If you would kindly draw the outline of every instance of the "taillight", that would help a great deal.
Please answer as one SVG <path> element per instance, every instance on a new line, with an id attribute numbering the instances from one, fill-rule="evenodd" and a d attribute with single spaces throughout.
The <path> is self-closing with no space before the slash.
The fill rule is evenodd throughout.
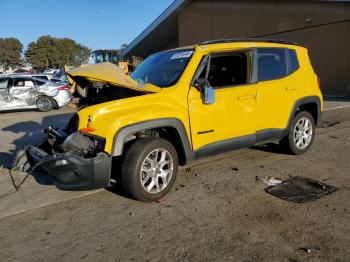
<path id="1" fill-rule="evenodd" d="M 319 89 L 320 87 L 320 77 L 318 75 L 317 78 Z"/>
<path id="2" fill-rule="evenodd" d="M 58 90 L 69 90 L 69 87 L 66 85 L 58 87 Z"/>

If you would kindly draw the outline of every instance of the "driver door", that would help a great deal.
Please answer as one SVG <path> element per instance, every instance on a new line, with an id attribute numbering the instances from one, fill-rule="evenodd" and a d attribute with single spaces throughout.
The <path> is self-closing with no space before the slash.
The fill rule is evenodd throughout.
<path id="1" fill-rule="evenodd" d="M 242 147 L 254 145 L 255 139 L 255 116 L 257 85 L 252 83 L 251 76 L 253 62 L 252 55 L 252 51 L 246 51 L 218 53 L 206 57 L 201 64 L 192 82 L 188 98 L 189 112 L 192 138 L 193 150 L 195 151 L 204 147 L 208 149 L 220 151 L 220 147 L 225 147 L 224 151 L 230 150 L 231 145 L 234 147 L 234 141 L 241 141 Z M 196 79 L 205 78 L 214 90 L 215 100 L 214 104 L 205 104 L 202 92 L 200 92 L 196 86 Z"/>

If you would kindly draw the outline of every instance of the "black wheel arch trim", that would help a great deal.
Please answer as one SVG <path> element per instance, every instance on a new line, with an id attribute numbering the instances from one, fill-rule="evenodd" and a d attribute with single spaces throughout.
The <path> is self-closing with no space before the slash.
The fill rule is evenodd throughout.
<path id="1" fill-rule="evenodd" d="M 113 139 L 112 156 L 119 156 L 123 154 L 123 149 L 127 138 L 131 135 L 135 133 L 140 131 L 149 129 L 167 127 L 171 127 L 176 129 L 181 140 L 182 145 L 185 156 L 186 162 L 193 159 L 194 154 L 193 154 L 187 133 L 185 128 L 183 124 L 179 119 L 175 118 L 161 118 L 163 119 L 158 119 L 141 122 L 129 125 L 124 127 L 117 131 Z"/>
<path id="2" fill-rule="evenodd" d="M 316 123 L 319 123 L 321 112 L 321 102 L 319 96 L 308 96 L 297 100 L 294 105 L 290 114 L 287 127 L 286 129 L 276 129 L 260 130 L 255 134 L 247 136 L 234 138 L 223 141 L 219 141 L 205 146 L 195 151 L 192 150 L 189 138 L 183 123 L 178 118 L 165 118 L 146 121 L 133 124 L 121 128 L 115 135 L 113 141 L 112 156 L 119 156 L 123 154 L 124 145 L 128 137 L 133 134 L 140 131 L 149 129 L 167 127 L 171 127 L 176 129 L 180 138 L 185 156 L 186 163 L 193 160 L 221 152 L 229 151 L 240 148 L 254 146 L 254 144 L 273 140 L 281 138 L 287 134 L 290 127 L 299 107 L 306 104 L 315 103 L 317 106 L 317 119 L 315 119 Z"/>
<path id="3" fill-rule="evenodd" d="M 317 96 L 309 96 L 299 99 L 295 102 L 290 115 L 289 118 L 287 127 L 284 131 L 288 133 L 292 124 L 294 118 L 298 111 L 298 109 L 299 107 L 307 104 L 314 103 L 317 105 L 317 119 L 315 119 L 314 118 L 316 126 L 320 121 L 321 115 L 321 102 L 319 97 Z"/>

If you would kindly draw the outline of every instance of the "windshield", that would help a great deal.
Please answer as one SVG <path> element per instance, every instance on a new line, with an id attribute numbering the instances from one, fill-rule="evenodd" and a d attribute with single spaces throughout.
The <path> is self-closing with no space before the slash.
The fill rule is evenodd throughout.
<path id="1" fill-rule="evenodd" d="M 131 75 L 134 80 L 141 84 L 148 83 L 161 87 L 167 87 L 172 85 L 176 83 L 182 74 L 193 53 L 193 49 L 184 49 L 182 50 L 172 50 L 154 54 L 150 56 L 143 62 L 135 70 Z"/>

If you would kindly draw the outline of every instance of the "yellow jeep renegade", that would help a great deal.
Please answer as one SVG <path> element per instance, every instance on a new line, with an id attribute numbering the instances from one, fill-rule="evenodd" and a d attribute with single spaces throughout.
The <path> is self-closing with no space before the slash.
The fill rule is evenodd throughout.
<path id="1" fill-rule="evenodd" d="M 219 153 L 270 142 L 278 142 L 294 154 L 302 154 L 311 147 L 315 134 L 315 126 L 319 121 L 322 108 L 322 98 L 317 77 L 311 65 L 306 49 L 296 44 L 284 41 L 255 39 L 211 41 L 188 47 L 170 50 L 151 55 L 129 76 L 116 66 L 109 63 L 105 63 L 77 68 L 66 73 L 86 92 L 85 103 L 88 105 L 73 117 L 66 128 L 62 130 L 49 127 L 46 131 L 48 137 L 37 147 L 32 146 L 27 149 L 27 157 L 33 170 L 40 165 L 52 178 L 55 184 L 59 189 L 74 190 L 91 189 L 111 186 L 114 182 L 121 183 L 126 191 L 134 198 L 144 201 L 152 201 L 163 197 L 173 185 L 178 171 L 178 167 L 200 158 Z"/>

